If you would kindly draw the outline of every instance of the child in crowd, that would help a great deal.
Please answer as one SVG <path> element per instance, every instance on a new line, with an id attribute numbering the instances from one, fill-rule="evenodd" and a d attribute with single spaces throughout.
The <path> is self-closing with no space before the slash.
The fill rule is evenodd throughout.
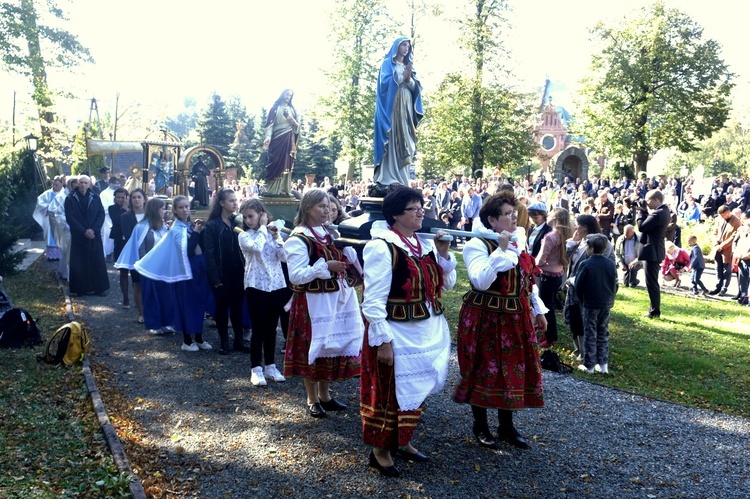
<path id="1" fill-rule="evenodd" d="M 695 235 L 691 235 L 688 239 L 688 244 L 691 250 L 690 253 L 690 261 L 689 265 L 692 270 L 691 279 L 693 293 L 697 295 L 702 292 L 704 295 L 708 293 L 708 290 L 702 282 L 701 279 L 702 274 L 705 269 L 705 260 L 701 249 L 697 242 L 697 238 Z"/>
<path id="2" fill-rule="evenodd" d="M 287 286 L 281 263 L 286 259 L 283 247 L 283 241 L 277 226 L 270 222 L 270 216 L 259 199 L 251 198 L 243 202 L 240 208 L 245 230 L 239 234 L 238 240 L 245 259 L 244 292 L 252 324 L 251 351 L 251 382 L 253 386 L 266 386 L 268 378 L 276 382 L 284 382 L 285 378 L 276 367 L 275 360 L 277 325 L 288 297 L 286 292 Z M 261 365 L 262 359 L 265 363 L 265 371 Z"/>
<path id="3" fill-rule="evenodd" d="M 583 363 L 578 367 L 582 371 L 592 375 L 597 370 L 603 374 L 608 374 L 608 367 L 609 347 L 608 343 L 610 311 L 614 304 L 617 287 L 617 276 L 614 262 L 603 255 L 609 241 L 605 235 L 597 233 L 587 236 L 589 258 L 582 262 L 576 274 L 574 286 L 576 293 L 581 305 L 584 327 L 584 348 Z"/>

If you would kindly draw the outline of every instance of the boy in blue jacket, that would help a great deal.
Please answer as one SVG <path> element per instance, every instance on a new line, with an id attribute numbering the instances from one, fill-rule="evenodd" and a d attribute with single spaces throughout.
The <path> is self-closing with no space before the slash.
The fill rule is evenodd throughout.
<path id="1" fill-rule="evenodd" d="M 691 248 L 690 257 L 690 267 L 692 271 L 691 280 L 693 293 L 697 295 L 702 292 L 704 295 L 708 293 L 708 290 L 700 279 L 705 268 L 705 261 L 700 247 L 697 243 L 697 238 L 695 235 L 691 235 L 688 240 L 688 244 Z"/>
<path id="2" fill-rule="evenodd" d="M 603 374 L 608 374 L 608 367 L 609 347 L 608 343 L 610 311 L 614 304 L 618 284 L 615 263 L 602 255 L 607 247 L 607 237 L 602 234 L 592 234 L 587 237 L 588 251 L 591 256 L 582 263 L 577 271 L 574 284 L 576 292 L 580 302 L 584 325 L 584 349 L 583 364 L 579 365 L 580 370 L 590 374 L 595 373 L 595 367 Z"/>

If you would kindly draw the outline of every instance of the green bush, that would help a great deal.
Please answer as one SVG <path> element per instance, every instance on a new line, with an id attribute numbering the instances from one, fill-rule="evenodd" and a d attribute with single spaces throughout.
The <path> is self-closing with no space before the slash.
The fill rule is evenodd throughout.
<path id="1" fill-rule="evenodd" d="M 0 151 L 0 228 L 0 275 L 10 275 L 14 273 L 17 266 L 25 256 L 25 252 L 14 252 L 14 245 L 20 237 L 29 237 L 38 227 L 32 217 L 38 194 L 34 189 L 34 180 L 35 170 L 27 165 L 31 159 L 28 152 L 14 155 L 12 150 L 5 148 Z"/>

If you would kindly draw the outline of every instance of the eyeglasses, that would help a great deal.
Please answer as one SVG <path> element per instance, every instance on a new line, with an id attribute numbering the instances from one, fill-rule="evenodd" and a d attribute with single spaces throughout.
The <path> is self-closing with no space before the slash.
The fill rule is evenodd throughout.
<path id="1" fill-rule="evenodd" d="M 503 216 L 511 218 L 516 218 L 518 217 L 518 213 L 517 211 L 514 211 L 506 213 L 501 213 L 500 216 Z"/>
<path id="2" fill-rule="evenodd" d="M 420 207 L 412 207 L 408 208 L 405 208 L 404 210 L 405 212 L 408 211 L 414 214 L 420 213 L 420 211 L 423 215 L 425 213 L 425 209 Z"/>

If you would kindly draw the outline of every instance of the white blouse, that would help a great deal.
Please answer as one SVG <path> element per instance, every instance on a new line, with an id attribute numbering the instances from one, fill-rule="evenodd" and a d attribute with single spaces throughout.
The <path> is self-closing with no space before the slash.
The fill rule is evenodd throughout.
<path id="1" fill-rule="evenodd" d="M 238 238 L 245 260 L 244 287 L 257 289 L 261 291 L 270 292 L 287 287 L 281 264 L 286 259 L 281 238 L 274 239 L 268 231 L 267 226 L 261 225 L 258 230 L 249 229 L 239 234 Z"/>
<path id="2" fill-rule="evenodd" d="M 511 243 L 505 252 L 499 247 L 490 254 L 480 238 L 473 238 L 465 244 L 463 251 L 463 257 L 472 287 L 479 290 L 487 290 L 497 278 L 497 273 L 507 271 L 514 267 L 518 264 L 520 251 Z M 532 289 L 531 302 L 533 315 L 545 314 L 548 310 L 538 296 L 538 289 L 535 284 Z"/>

